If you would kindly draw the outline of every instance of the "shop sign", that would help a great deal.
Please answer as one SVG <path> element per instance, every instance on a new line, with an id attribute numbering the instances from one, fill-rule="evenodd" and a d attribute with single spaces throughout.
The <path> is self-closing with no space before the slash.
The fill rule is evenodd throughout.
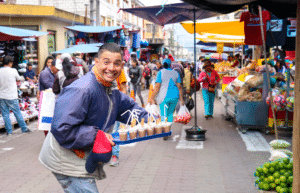
<path id="1" fill-rule="evenodd" d="M 217 53 L 221 54 L 223 51 L 224 43 L 217 43 Z"/>

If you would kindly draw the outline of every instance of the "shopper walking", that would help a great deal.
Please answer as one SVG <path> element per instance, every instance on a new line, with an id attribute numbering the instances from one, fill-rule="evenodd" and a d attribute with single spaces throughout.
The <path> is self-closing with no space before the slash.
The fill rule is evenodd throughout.
<path id="1" fill-rule="evenodd" d="M 143 73 L 143 77 L 145 78 L 146 84 L 146 89 L 149 89 L 150 85 L 151 74 L 152 72 L 147 63 L 146 62 L 145 67 Z"/>
<path id="2" fill-rule="evenodd" d="M 85 74 L 89 72 L 89 68 L 87 64 L 83 59 L 83 54 L 79 51 L 78 51 L 74 53 L 75 59 L 78 67 L 79 65 L 82 69 L 84 73 Z"/>
<path id="3" fill-rule="evenodd" d="M 131 61 L 132 65 L 129 69 L 129 77 L 131 78 L 130 83 L 130 91 L 134 90 L 134 96 L 138 95 L 142 104 L 142 107 L 146 107 L 145 106 L 141 93 L 141 87 L 142 71 L 140 67 L 138 65 L 138 61 L 135 59 L 134 59 Z"/>
<path id="4" fill-rule="evenodd" d="M 203 67 L 204 71 L 201 72 L 198 79 L 199 82 L 202 82 L 202 93 L 204 101 L 205 117 L 207 120 L 209 117 L 213 117 L 214 104 L 215 94 L 215 89 L 217 84 L 220 80 L 219 74 L 214 70 L 212 69 L 212 65 L 210 61 L 208 59 L 206 62 L 205 60 Z"/>
<path id="5" fill-rule="evenodd" d="M 8 136 L 12 135 L 12 126 L 10 118 L 10 110 L 13 112 L 22 131 L 22 133 L 28 133 L 32 132 L 32 131 L 28 129 L 20 110 L 19 105 L 18 99 L 17 80 L 20 80 L 21 77 L 19 75 L 16 69 L 12 68 L 14 60 L 11 56 L 5 56 L 3 60 L 3 65 L 0 69 L 0 107 L 3 118 L 5 123 L 5 128 Z"/>
<path id="6" fill-rule="evenodd" d="M 65 192 L 70 192 L 87 193 L 85 192 L 97 193 L 98 191 L 95 179 L 101 180 L 107 178 L 103 168 L 103 164 L 98 158 L 104 154 L 93 152 L 94 157 L 89 157 L 94 145 L 107 141 L 112 146 L 114 146 L 113 138 L 109 133 L 116 120 L 125 123 L 130 117 L 129 113 L 122 115 L 125 111 L 136 109 L 140 111 L 139 120 L 148 118 L 148 112 L 142 108 L 125 94 L 118 91 L 115 81 L 120 74 L 123 68 L 121 50 L 117 44 L 113 43 L 103 44 L 98 53 L 98 58 L 95 59 L 95 67 L 86 75 L 76 81 L 72 84 L 64 88 L 64 91 L 57 100 L 55 107 L 51 130 L 45 140 L 39 156 L 40 162 L 53 173 L 56 178 L 63 188 Z M 94 164 L 86 161 L 94 158 Z M 100 141 L 96 139 L 101 135 Z M 105 136 L 102 136 L 104 131 Z"/>
<path id="7" fill-rule="evenodd" d="M 159 104 L 161 113 L 162 120 L 165 120 L 165 118 L 168 118 L 168 122 L 173 122 L 173 114 L 178 101 L 179 99 L 182 106 L 183 104 L 184 106 L 183 94 L 182 90 L 181 79 L 178 73 L 170 68 L 171 64 L 171 60 L 167 58 L 163 60 L 163 63 L 164 69 L 158 72 L 157 77 L 155 82 L 155 86 L 153 94 L 150 100 L 150 104 L 155 104 L 155 101 Z M 167 106 L 167 108 L 164 107 Z"/>
<path id="8" fill-rule="evenodd" d="M 55 94 L 59 95 L 63 88 L 69 85 L 76 80 L 79 79 L 79 74 L 80 70 L 70 63 L 69 59 L 68 58 L 64 58 L 64 62 L 63 60 L 62 65 L 63 68 L 60 72 L 59 70 L 55 76 L 55 78 L 52 89 L 54 94 Z"/>

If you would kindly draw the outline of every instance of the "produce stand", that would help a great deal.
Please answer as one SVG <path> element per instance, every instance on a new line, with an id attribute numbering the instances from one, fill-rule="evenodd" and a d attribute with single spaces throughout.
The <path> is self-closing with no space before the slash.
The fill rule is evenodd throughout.
<path id="1" fill-rule="evenodd" d="M 227 120 L 232 120 L 236 124 L 238 128 L 242 133 L 246 133 L 250 129 L 258 129 L 265 132 L 267 135 L 271 130 L 267 127 L 268 123 L 268 106 L 265 101 L 268 93 L 268 86 L 267 77 L 265 73 L 263 74 L 262 97 L 262 101 L 239 101 L 230 97 L 230 96 L 223 95 L 221 99 L 221 103 L 223 104 L 225 109 L 225 113 L 224 118 Z"/>

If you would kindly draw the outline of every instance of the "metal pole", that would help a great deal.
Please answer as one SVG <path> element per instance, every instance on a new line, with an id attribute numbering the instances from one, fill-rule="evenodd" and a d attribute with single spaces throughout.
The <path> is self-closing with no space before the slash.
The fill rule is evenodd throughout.
<path id="1" fill-rule="evenodd" d="M 194 7 L 194 63 L 196 66 L 196 22 L 195 19 L 196 21 L 196 16 L 195 14 L 196 10 Z M 198 127 L 197 124 L 197 106 L 196 91 L 196 76 L 194 76 L 194 90 L 195 106 L 195 126 L 193 127 L 197 128 Z"/>
<path id="2" fill-rule="evenodd" d="M 265 64 L 266 71 L 268 83 L 270 99 L 271 108 L 273 116 L 274 124 L 275 135 L 276 139 L 278 139 L 277 126 L 277 122 L 274 108 L 273 103 L 273 99 L 272 92 L 270 84 L 270 77 L 268 63 L 267 65 L 266 50 L 265 38 L 264 34 L 263 25 L 267 25 L 263 23 L 262 16 L 262 10 L 260 6 L 259 5 L 259 9 L 260 23 L 261 33 L 263 45 L 263 49 Z"/>

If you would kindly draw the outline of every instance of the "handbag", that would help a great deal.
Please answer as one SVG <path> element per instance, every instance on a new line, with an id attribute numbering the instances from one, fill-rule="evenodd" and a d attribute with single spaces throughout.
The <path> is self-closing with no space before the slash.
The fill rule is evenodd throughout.
<path id="1" fill-rule="evenodd" d="M 215 86 L 211 84 L 209 84 L 208 91 L 212 93 L 215 93 Z"/>

